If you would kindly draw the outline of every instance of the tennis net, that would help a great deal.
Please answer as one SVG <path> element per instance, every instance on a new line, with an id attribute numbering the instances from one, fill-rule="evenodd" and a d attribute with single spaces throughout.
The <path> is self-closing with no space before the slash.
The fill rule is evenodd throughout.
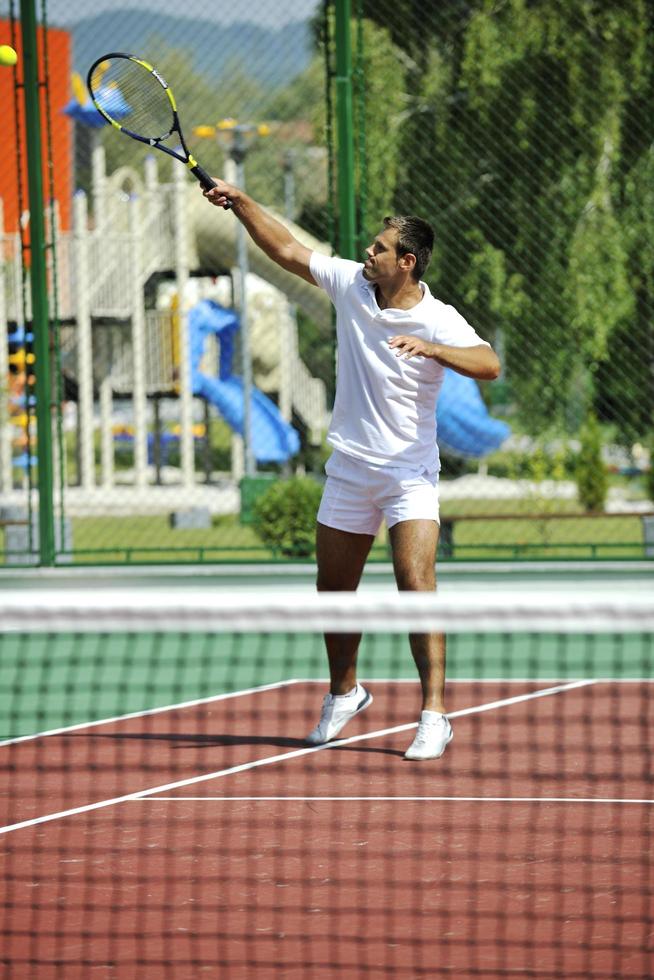
<path id="1" fill-rule="evenodd" d="M 39 590 L 0 595 L 0 743 L 2 883 L 0 958 L 7 978 L 182 978 L 481 977 L 650 978 L 653 959 L 652 764 L 654 599 L 594 593 L 413 595 L 376 592 L 358 595 L 115 589 L 96 592 Z M 455 737 L 441 759 L 412 763 L 403 758 L 420 716 L 420 689 L 406 634 L 443 630 L 448 636 L 447 707 Z M 327 746 L 307 746 L 304 736 L 316 725 L 327 686 L 323 632 L 364 632 L 358 670 L 375 701 Z"/>

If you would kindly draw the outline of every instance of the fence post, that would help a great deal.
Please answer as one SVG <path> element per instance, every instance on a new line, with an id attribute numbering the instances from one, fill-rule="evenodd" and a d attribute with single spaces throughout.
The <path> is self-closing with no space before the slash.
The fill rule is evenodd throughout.
<path id="1" fill-rule="evenodd" d="M 353 115 L 352 82 L 351 28 L 351 0 L 335 0 L 336 82 L 336 105 L 338 148 L 339 253 L 342 258 L 356 259 L 356 235 L 354 170 Z"/>
<path id="2" fill-rule="evenodd" d="M 7 382 L 9 375 L 8 346 L 8 326 L 9 316 L 4 257 L 4 251 L 0 256 L 0 490 L 8 492 L 12 489 L 12 437 L 11 433 L 9 392 Z M 0 197 L 0 243 L 4 243 L 4 230 L 3 203 Z"/>
<path id="3" fill-rule="evenodd" d="M 654 516 L 647 515 L 642 517 L 642 521 L 644 545 L 644 553 L 646 558 L 654 558 Z"/>
<path id="4" fill-rule="evenodd" d="M 23 54 L 24 98 L 26 133 L 29 208 L 30 282 L 35 360 L 38 461 L 39 527 L 40 564 L 50 566 L 55 563 L 55 548 L 53 484 L 54 483 L 51 405 L 49 322 L 47 287 L 42 165 L 41 124 L 39 100 L 38 56 L 35 5 L 34 0 L 20 0 Z"/>

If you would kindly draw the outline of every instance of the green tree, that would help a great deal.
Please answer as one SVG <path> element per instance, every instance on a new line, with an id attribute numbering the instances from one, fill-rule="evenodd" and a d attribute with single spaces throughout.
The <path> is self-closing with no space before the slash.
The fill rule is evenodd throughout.
<path id="1" fill-rule="evenodd" d="M 602 458 L 602 444 L 601 431 L 597 420 L 593 414 L 589 414 L 580 432 L 580 438 L 581 444 L 576 466 L 575 475 L 579 501 L 586 511 L 597 511 L 603 509 L 605 503 L 608 487 L 608 477 L 605 465 Z"/>
<path id="2" fill-rule="evenodd" d="M 393 210 L 393 198 L 400 165 L 401 147 L 399 136 L 405 103 L 401 86 L 398 82 L 397 50 L 392 41 L 388 29 L 366 20 L 363 24 L 360 54 L 362 60 L 361 73 L 356 80 L 355 97 L 355 133 L 359 139 L 359 166 L 357 191 L 360 215 L 360 229 L 359 244 L 361 251 L 379 231 L 382 218 Z M 356 50 L 359 39 L 355 36 L 352 40 Z M 361 150 L 365 143 L 365 154 Z"/>
<path id="3" fill-rule="evenodd" d="M 459 307 L 490 341 L 503 331 L 506 376 L 516 401 L 517 419 L 535 433 L 581 419 L 588 405 L 615 423 L 618 436 L 626 443 L 642 430 L 652 410 L 654 365 L 652 254 L 652 164 L 654 72 L 654 6 L 646 0 L 552 3 L 548 0 L 499 2 L 446 0 L 432 13 L 416 0 L 382 3 L 364 0 L 364 15 L 384 26 L 399 52 L 396 83 L 406 104 L 400 130 L 400 166 L 394 198 L 395 209 L 423 213 L 437 228 L 437 246 L 429 277 L 436 294 Z"/>

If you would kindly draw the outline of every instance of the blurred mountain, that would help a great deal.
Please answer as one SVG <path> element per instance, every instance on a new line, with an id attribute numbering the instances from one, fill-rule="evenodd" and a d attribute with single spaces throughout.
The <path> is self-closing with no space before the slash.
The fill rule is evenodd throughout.
<path id="1" fill-rule="evenodd" d="M 67 26 L 73 37 L 73 66 L 84 78 L 89 67 L 96 58 L 109 51 L 119 51 L 137 55 L 157 65 L 157 49 L 180 48 L 188 55 L 195 70 L 211 79 L 218 80 L 227 73 L 238 69 L 261 84 L 271 87 L 283 85 L 305 68 L 310 61 L 312 40 L 308 21 L 291 21 L 276 31 L 250 23 L 233 23 L 225 28 L 212 21 L 172 16 L 141 10 L 117 9 L 79 20 Z"/>

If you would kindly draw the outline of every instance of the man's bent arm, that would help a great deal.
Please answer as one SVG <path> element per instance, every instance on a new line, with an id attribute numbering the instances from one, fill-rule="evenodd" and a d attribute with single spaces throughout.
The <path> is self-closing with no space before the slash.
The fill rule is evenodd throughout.
<path id="1" fill-rule="evenodd" d="M 406 359 L 417 356 L 427 357 L 436 360 L 439 364 L 450 368 L 463 375 L 479 380 L 493 380 L 498 377 L 501 369 L 499 358 L 488 344 L 480 344 L 468 347 L 457 347 L 432 343 L 414 335 L 397 335 L 390 339 L 389 346 L 396 351 L 396 355 Z"/>
<path id="2" fill-rule="evenodd" d="M 275 262 L 286 270 L 303 278 L 311 284 L 316 285 L 309 266 L 312 250 L 301 244 L 284 225 L 263 209 L 251 198 L 238 188 L 214 177 L 217 186 L 204 192 L 204 196 L 213 204 L 223 207 L 227 202 L 231 202 L 233 212 L 241 222 L 256 245 Z"/>
<path id="3" fill-rule="evenodd" d="M 501 368 L 499 359 L 491 347 L 485 344 L 481 344 L 470 347 L 455 347 L 443 345 L 432 345 L 436 349 L 431 356 L 441 365 L 452 369 L 458 373 L 479 380 L 494 380 L 499 376 Z"/>

